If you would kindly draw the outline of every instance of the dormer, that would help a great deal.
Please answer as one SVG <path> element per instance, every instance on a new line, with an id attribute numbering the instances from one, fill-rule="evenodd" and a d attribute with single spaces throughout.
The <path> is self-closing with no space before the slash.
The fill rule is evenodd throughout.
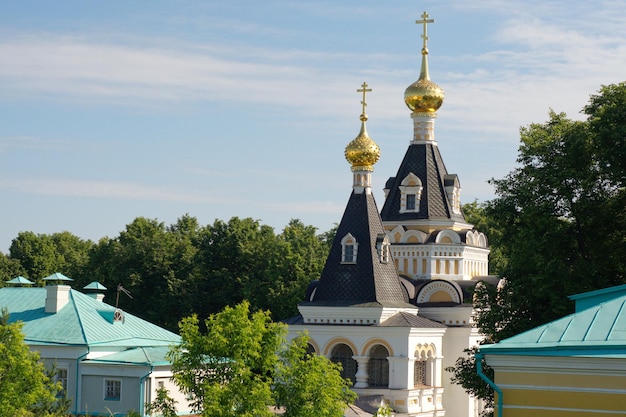
<path id="1" fill-rule="evenodd" d="M 358 248 L 358 243 L 353 235 L 348 232 L 341 240 L 342 253 L 341 262 L 343 264 L 356 264 L 357 260 Z"/>
<path id="2" fill-rule="evenodd" d="M 402 181 L 399 187 L 401 193 L 400 202 L 400 213 L 415 213 L 419 212 L 422 191 L 423 189 L 422 180 L 414 174 L 411 171 Z"/>
<path id="3" fill-rule="evenodd" d="M 388 263 L 390 259 L 390 243 L 388 237 L 384 234 L 379 234 L 376 241 L 376 247 L 378 255 L 379 261 L 382 263 Z"/>
<path id="4" fill-rule="evenodd" d="M 461 214 L 460 194 L 461 192 L 460 183 L 456 174 L 449 174 L 444 177 L 444 185 L 447 196 L 451 206 L 452 212 L 455 214 Z"/>

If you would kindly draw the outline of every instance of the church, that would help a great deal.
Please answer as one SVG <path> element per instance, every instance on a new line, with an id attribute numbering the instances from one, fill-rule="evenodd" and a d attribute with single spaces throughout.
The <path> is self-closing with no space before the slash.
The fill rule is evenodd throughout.
<path id="1" fill-rule="evenodd" d="M 366 82 L 356 91 L 362 94 L 359 134 L 345 147 L 345 156 L 352 170 L 352 190 L 321 276 L 309 286 L 305 300 L 298 305 L 300 315 L 288 319 L 290 339 L 305 331 L 310 337 L 309 350 L 342 364 L 344 377 L 349 378 L 361 400 L 370 398 L 385 402 L 396 413 L 413 416 L 476 416 L 482 409 L 481 402 L 472 398 L 459 386 L 452 384 L 445 368 L 450 366 L 481 338 L 473 324 L 472 289 L 480 281 L 496 282 L 488 274 L 488 247 L 485 235 L 466 222 L 461 206 L 461 187 L 458 175 L 448 173 L 435 138 L 435 120 L 444 100 L 444 91 L 430 79 L 428 67 L 427 27 L 435 21 L 425 12 L 416 23 L 423 25 L 420 75 L 418 79 L 405 90 L 404 99 L 413 121 L 413 132 L 408 148 L 395 176 L 389 178 L 384 187 L 385 200 L 379 212 L 371 187 L 374 166 L 380 157 L 380 148 L 367 133 L 366 94 L 371 91 Z"/>

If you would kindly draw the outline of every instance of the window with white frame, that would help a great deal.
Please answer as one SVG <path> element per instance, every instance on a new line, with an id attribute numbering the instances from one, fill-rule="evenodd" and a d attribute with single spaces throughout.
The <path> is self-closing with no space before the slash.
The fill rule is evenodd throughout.
<path id="1" fill-rule="evenodd" d="M 341 240 L 342 248 L 342 263 L 348 264 L 352 264 L 356 263 L 357 259 L 358 249 L 358 244 L 354 236 L 349 233 L 344 236 L 345 237 Z"/>
<path id="2" fill-rule="evenodd" d="M 400 213 L 404 213 L 419 212 L 420 203 L 423 186 L 419 177 L 412 173 L 409 173 L 402 181 L 399 187 L 401 193 L 400 200 Z"/>
<path id="3" fill-rule="evenodd" d="M 104 379 L 104 400 L 111 401 L 121 401 L 121 389 L 122 381 L 117 379 Z"/>

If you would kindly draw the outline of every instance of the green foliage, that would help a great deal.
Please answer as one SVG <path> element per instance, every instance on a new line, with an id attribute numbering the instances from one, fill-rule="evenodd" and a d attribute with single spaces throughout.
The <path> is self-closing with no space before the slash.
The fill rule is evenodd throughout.
<path id="1" fill-rule="evenodd" d="M 146 404 L 146 413 L 160 417 L 177 417 L 176 406 L 176 401 L 170 397 L 167 388 L 162 387 L 157 390 L 157 394 L 155 398 L 152 403 Z"/>
<path id="2" fill-rule="evenodd" d="M 196 315 L 184 319 L 180 325 L 182 343 L 171 351 L 169 357 L 171 361 L 175 381 L 182 391 L 191 397 L 193 408 L 204 416 L 224 417 L 229 416 L 271 416 L 268 406 L 272 404 L 271 384 L 278 359 L 276 353 L 282 342 L 286 331 L 284 325 L 272 322 L 268 312 L 257 312 L 251 313 L 249 303 L 244 302 L 234 307 L 228 307 L 218 314 L 212 315 L 205 321 L 206 333 L 201 332 Z"/>
<path id="3" fill-rule="evenodd" d="M 340 366 L 321 356 L 306 355 L 307 336 L 297 337 L 291 344 L 285 344 L 286 325 L 272 321 L 268 312 L 251 312 L 249 302 L 244 302 L 232 307 L 227 307 L 221 312 L 210 316 L 205 322 L 206 332 L 202 331 L 196 315 L 182 320 L 180 327 L 182 343 L 171 350 L 169 354 L 174 374 L 174 380 L 181 390 L 191 398 L 193 409 L 205 416 L 229 417 L 233 416 L 272 416 L 271 405 L 285 406 L 285 416 L 342 416 L 346 405 L 354 400 L 355 394 L 349 390 L 349 382 L 341 377 Z"/>
<path id="4" fill-rule="evenodd" d="M 507 284 L 498 289 L 485 285 L 475 288 L 476 321 L 487 343 L 494 343 L 573 312 L 573 305 L 566 296 L 626 283 L 626 143 L 626 82 L 602 87 L 598 95 L 593 95 L 584 110 L 588 117 L 586 121 L 572 121 L 563 114 L 550 112 L 548 121 L 541 124 L 532 124 L 521 129 L 521 143 L 517 160 L 519 166 L 502 179 L 492 181 L 497 197 L 486 205 L 483 212 L 488 221 L 491 244 L 506 261 L 501 264 L 501 273 Z M 453 370 L 453 380 L 481 398 L 490 399 L 490 391 L 481 380 L 476 380 L 474 359 L 470 356 L 459 360 Z"/>
<path id="5" fill-rule="evenodd" d="M 393 415 L 393 411 L 389 406 L 387 403 L 383 403 L 378 409 L 374 415 L 374 417 L 389 417 Z"/>
<path id="6" fill-rule="evenodd" d="M 20 232 L 13 241 L 9 249 L 10 258 L 19 263 L 24 275 L 33 281 L 37 281 L 56 272 L 62 272 L 76 280 L 80 280 L 86 273 L 85 269 L 89 259 L 89 252 L 93 244 L 90 240 L 85 241 L 66 231 L 49 235 L 30 232 Z"/>
<path id="7" fill-rule="evenodd" d="M 534 124 L 522 130 L 522 143 L 518 160 L 521 166 L 502 179 L 493 181 L 498 197 L 489 204 L 487 211 L 498 227 L 506 232 L 506 238 L 500 242 L 500 247 L 508 262 L 503 274 L 507 279 L 507 291 L 497 294 L 498 301 L 485 313 L 510 316 L 511 320 L 502 323 L 498 331 L 500 338 L 546 323 L 571 312 L 573 307 L 565 296 L 624 283 L 626 268 L 626 250 L 624 234 L 626 227 L 626 217 L 623 210 L 626 193 L 619 178 L 608 177 L 601 168 L 600 155 L 596 153 L 596 137 L 589 127 L 589 122 L 577 122 L 552 112 L 549 121 L 544 124 Z"/>
<path id="8" fill-rule="evenodd" d="M 316 236 L 316 229 L 311 226 L 306 226 L 298 220 L 291 220 L 280 235 L 276 235 L 271 227 L 263 225 L 251 218 L 241 219 L 234 217 L 227 223 L 217 220 L 202 231 L 199 241 L 198 266 L 203 272 L 202 278 L 197 281 L 195 310 L 201 317 L 218 312 L 226 306 L 235 304 L 248 300 L 254 309 L 271 310 L 273 319 L 281 319 L 297 314 L 296 304 L 303 299 L 308 284 L 319 277 L 329 249 L 320 237 Z M 206 299 L 211 299 L 213 303 L 206 303 Z"/>
<path id="9" fill-rule="evenodd" d="M 169 226 L 156 220 L 138 217 L 114 238 L 103 238 L 97 243 L 82 240 L 68 232 L 38 235 L 32 232 L 22 232 L 13 240 L 9 255 L 0 254 L 0 287 L 6 280 L 22 275 L 36 282 L 55 272 L 61 272 L 73 279 L 73 288 L 81 288 L 93 281 L 98 281 L 107 288 L 106 301 L 165 328 L 175 331 L 180 320 L 196 312 L 202 318 L 218 312 L 225 307 L 248 300 L 254 309 L 270 310 L 274 319 L 282 319 L 297 314 L 297 305 L 304 297 L 308 284 L 319 276 L 324 265 L 334 230 L 317 236 L 315 228 L 294 219 L 278 234 L 270 227 L 250 218 L 242 219 L 234 217 L 227 222 L 216 220 L 212 225 L 200 226 L 196 218 L 185 215 Z M 118 284 L 132 293 L 132 299 L 123 294 L 118 297 Z"/>
<path id="10" fill-rule="evenodd" d="M 275 386 L 276 404 L 285 408 L 284 417 L 314 417 L 318 416 L 337 417 L 343 417 L 347 405 L 353 403 L 357 396 L 350 388 L 351 382 L 341 377 L 341 365 L 332 362 L 327 358 L 321 355 L 309 354 L 306 351 L 308 336 L 302 335 L 293 340 L 291 344 L 281 353 L 281 360 L 278 364 Z"/>
<path id="11" fill-rule="evenodd" d="M 20 261 L 2 253 L 0 253 L 0 288 L 4 287 L 7 280 L 20 276 L 28 275 L 25 270 L 21 265 Z"/>
<path id="12" fill-rule="evenodd" d="M 475 229 L 485 234 L 489 239 L 490 250 L 489 263 L 490 274 L 500 276 L 506 267 L 506 259 L 502 252 L 500 244 L 504 236 L 504 230 L 500 228 L 500 225 L 496 224 L 487 212 L 487 203 L 481 203 L 474 201 L 475 202 L 463 204 L 462 209 L 467 222 L 473 225 Z"/>
<path id="13" fill-rule="evenodd" d="M 38 353 L 30 351 L 24 340 L 21 322 L 9 323 L 9 314 L 4 308 L 0 314 L 0 417 L 13 417 L 17 416 L 30 417 L 53 417 L 66 415 L 69 404 L 63 399 L 58 399 L 54 396 L 61 388 L 53 379 L 52 375 L 48 373 L 39 359 Z"/>

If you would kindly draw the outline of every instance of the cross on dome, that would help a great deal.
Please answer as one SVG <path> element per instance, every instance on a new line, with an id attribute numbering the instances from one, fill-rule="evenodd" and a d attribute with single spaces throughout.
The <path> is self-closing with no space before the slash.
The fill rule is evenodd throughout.
<path id="1" fill-rule="evenodd" d="M 365 115 L 366 111 L 365 110 L 367 105 L 366 100 L 366 93 L 368 92 L 372 92 L 372 88 L 368 88 L 367 89 L 368 85 L 366 82 L 363 82 L 362 86 L 361 84 L 361 89 L 358 89 L 355 91 L 363 93 L 363 98 L 361 102 L 362 106 L 362 115 Z"/>
<path id="2" fill-rule="evenodd" d="M 433 23 L 436 21 L 433 19 L 429 19 L 429 15 L 425 10 L 421 16 L 422 20 L 416 20 L 416 24 L 423 24 L 423 33 L 421 36 L 423 40 L 423 47 L 422 51 L 426 53 L 428 53 L 427 44 L 428 39 L 429 39 L 427 35 L 427 27 L 428 23 Z"/>

